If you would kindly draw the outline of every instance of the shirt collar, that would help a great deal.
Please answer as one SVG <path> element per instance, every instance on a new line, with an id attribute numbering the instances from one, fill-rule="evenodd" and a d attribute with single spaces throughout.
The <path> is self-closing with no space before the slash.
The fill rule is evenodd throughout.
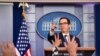
<path id="1" fill-rule="evenodd" d="M 65 34 L 66 33 L 62 33 L 64 37 L 65 35 L 69 36 L 69 33 Z"/>

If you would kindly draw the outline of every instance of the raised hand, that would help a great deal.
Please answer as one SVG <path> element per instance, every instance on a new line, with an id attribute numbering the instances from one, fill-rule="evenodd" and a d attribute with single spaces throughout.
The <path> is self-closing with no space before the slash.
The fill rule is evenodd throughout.
<path id="1" fill-rule="evenodd" d="M 66 48 L 67 46 L 67 51 L 68 51 L 70 56 L 76 56 L 77 49 L 78 45 L 75 40 L 75 37 L 73 37 L 71 41 L 69 40 L 67 44 L 65 42 L 64 44 Z"/>
<path id="2" fill-rule="evenodd" d="M 16 53 L 15 48 L 12 42 L 4 42 L 1 47 L 2 47 L 2 52 L 3 56 L 16 56 Z"/>
<path id="3" fill-rule="evenodd" d="M 53 31 L 54 31 L 55 27 L 56 29 L 56 25 L 53 21 L 50 25 L 50 30 Z"/>
<path id="4" fill-rule="evenodd" d="M 54 42 L 52 39 L 52 43 L 54 47 L 58 47 L 61 43 L 61 39 L 59 38 L 59 34 L 56 35 L 58 36 L 54 35 Z"/>

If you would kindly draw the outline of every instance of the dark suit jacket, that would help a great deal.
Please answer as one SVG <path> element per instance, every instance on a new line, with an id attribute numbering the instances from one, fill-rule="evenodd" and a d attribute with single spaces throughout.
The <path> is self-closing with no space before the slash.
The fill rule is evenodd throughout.
<path id="1" fill-rule="evenodd" d="M 65 40 L 61 32 L 59 34 L 59 38 L 60 38 L 62 42 L 59 47 L 64 47 L 64 44 Z M 52 36 L 50 36 L 49 32 L 48 35 L 48 40 L 52 45 L 52 41 L 50 40 L 56 41 L 54 39 L 54 35 Z M 75 41 L 78 43 L 78 47 L 80 47 L 80 42 L 79 38 L 75 37 Z M 70 40 L 72 40 L 73 36 L 74 35 L 70 35 Z M 56 33 L 55 33 L 56 35 L 58 34 Z"/>

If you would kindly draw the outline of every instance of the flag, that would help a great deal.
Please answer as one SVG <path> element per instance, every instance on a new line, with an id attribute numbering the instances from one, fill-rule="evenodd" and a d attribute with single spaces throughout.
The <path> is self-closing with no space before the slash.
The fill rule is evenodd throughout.
<path id="1" fill-rule="evenodd" d="M 16 50 L 15 48 L 17 56 L 32 56 L 31 53 L 31 47 L 28 35 L 27 27 L 26 20 L 24 19 L 22 19 L 22 23 L 19 31 L 18 37 L 16 43 Z M 23 18 L 25 18 L 24 16 Z M 23 14 L 22 13 L 22 15 L 23 15 Z"/>

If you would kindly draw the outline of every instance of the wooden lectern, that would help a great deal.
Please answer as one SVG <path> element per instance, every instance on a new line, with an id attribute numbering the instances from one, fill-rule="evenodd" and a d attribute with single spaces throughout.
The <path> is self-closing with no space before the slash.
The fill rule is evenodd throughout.
<path id="1" fill-rule="evenodd" d="M 95 48 L 93 47 L 78 47 L 77 52 L 77 56 L 92 56 L 93 52 L 94 54 Z M 45 48 L 44 50 L 45 56 L 51 56 L 52 52 L 52 47 L 48 48 Z M 64 54 L 64 53 L 68 54 L 67 51 L 68 50 L 64 47 L 59 47 L 58 50 L 59 53 L 63 53 Z M 59 56 L 68 56 L 70 55 L 56 55 Z"/>

